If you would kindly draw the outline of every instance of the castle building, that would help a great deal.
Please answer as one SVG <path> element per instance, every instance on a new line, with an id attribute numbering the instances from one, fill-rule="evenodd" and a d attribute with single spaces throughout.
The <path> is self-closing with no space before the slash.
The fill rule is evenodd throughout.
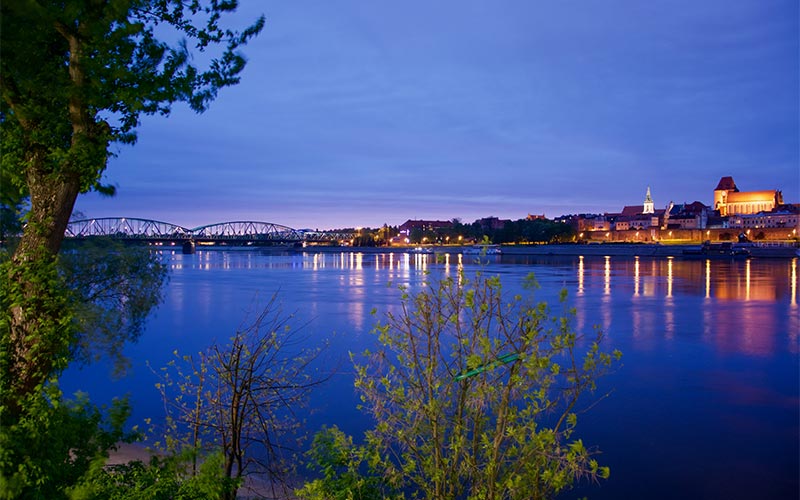
<path id="1" fill-rule="evenodd" d="M 770 211 L 783 204 L 783 199 L 781 191 L 773 190 L 740 192 L 731 176 L 726 176 L 721 178 L 717 186 L 714 191 L 714 209 L 719 211 L 720 216 L 726 216 L 752 214 Z"/>

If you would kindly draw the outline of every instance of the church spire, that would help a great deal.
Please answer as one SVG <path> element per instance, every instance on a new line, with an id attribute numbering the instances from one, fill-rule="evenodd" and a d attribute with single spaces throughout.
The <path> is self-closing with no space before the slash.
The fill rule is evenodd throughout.
<path id="1" fill-rule="evenodd" d="M 654 214 L 654 203 L 651 194 L 650 188 L 648 185 L 646 195 L 643 206 L 643 214 Z"/>

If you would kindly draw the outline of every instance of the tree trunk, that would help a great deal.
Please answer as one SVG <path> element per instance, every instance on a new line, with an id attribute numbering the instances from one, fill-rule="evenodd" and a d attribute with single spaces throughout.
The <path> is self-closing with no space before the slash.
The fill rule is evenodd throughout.
<path id="1" fill-rule="evenodd" d="M 64 368 L 72 336 L 67 295 L 56 268 L 57 256 L 70 215 L 79 191 L 78 176 L 48 175 L 43 168 L 43 151 L 32 151 L 29 158 L 30 164 L 28 177 L 31 205 L 28 222 L 7 274 L 9 297 L 9 336 L 6 357 L 8 381 L 3 392 L 4 404 L 12 417 L 20 415 L 25 398 L 35 392 L 53 372 Z"/>
<path id="2" fill-rule="evenodd" d="M 71 133 L 68 157 L 56 166 L 48 158 L 53 148 L 33 140 L 38 123 L 29 120 L 16 102 L 10 102 L 29 141 L 24 166 L 31 207 L 20 243 L 14 254 L 8 272 L 8 296 L 4 298 L 8 306 L 9 339 L 4 361 L 8 382 L 1 392 L 11 417 L 18 416 L 27 397 L 35 393 L 50 376 L 64 369 L 68 361 L 70 344 L 74 336 L 67 288 L 58 273 L 56 262 L 67 225 L 82 184 L 81 172 L 86 170 L 84 162 L 93 158 L 105 160 L 107 143 L 106 123 L 97 124 L 79 91 L 84 85 L 82 62 L 82 47 L 78 34 L 85 26 L 82 22 L 76 29 L 57 23 L 55 28 L 69 43 L 69 74 L 73 86 L 68 105 Z"/>

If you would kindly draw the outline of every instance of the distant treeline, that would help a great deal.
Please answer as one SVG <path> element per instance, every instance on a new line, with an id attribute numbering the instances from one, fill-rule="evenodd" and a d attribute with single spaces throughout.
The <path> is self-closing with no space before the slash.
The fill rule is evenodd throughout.
<path id="1" fill-rule="evenodd" d="M 489 223 L 484 220 L 478 220 L 470 224 L 464 224 L 458 219 L 453 219 L 450 226 L 431 229 L 413 228 L 407 236 L 408 244 L 467 244 L 488 240 L 496 244 L 527 243 L 560 243 L 574 241 L 576 232 L 570 225 L 546 219 L 540 218 L 531 220 L 525 219 L 501 221 L 494 219 Z M 357 230 L 357 235 L 351 243 L 355 246 L 388 246 L 393 238 L 401 236 L 398 226 L 385 225 L 378 229 L 364 228 Z"/>

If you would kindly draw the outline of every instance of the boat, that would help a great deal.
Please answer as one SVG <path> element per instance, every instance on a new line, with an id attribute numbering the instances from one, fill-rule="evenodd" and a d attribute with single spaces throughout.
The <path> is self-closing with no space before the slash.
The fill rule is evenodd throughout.
<path id="1" fill-rule="evenodd" d="M 742 249 L 748 251 L 751 257 L 758 258 L 792 258 L 800 256 L 800 248 L 795 243 L 773 242 L 751 242 L 747 242 L 737 243 L 733 245 L 733 249 Z"/>
<path id="2" fill-rule="evenodd" d="M 419 246 L 409 250 L 410 253 L 415 254 L 433 254 L 435 250 L 431 247 L 423 247 Z"/>
<path id="3" fill-rule="evenodd" d="M 689 259 L 746 259 L 751 257 L 750 251 L 744 248 L 734 247 L 732 243 L 726 242 L 713 244 L 707 241 L 698 248 L 686 249 L 681 253 L 683 257 Z"/>
<path id="4" fill-rule="evenodd" d="M 471 255 L 497 255 L 502 254 L 501 250 L 500 245 L 492 244 L 478 244 L 462 249 L 462 254 Z"/>

